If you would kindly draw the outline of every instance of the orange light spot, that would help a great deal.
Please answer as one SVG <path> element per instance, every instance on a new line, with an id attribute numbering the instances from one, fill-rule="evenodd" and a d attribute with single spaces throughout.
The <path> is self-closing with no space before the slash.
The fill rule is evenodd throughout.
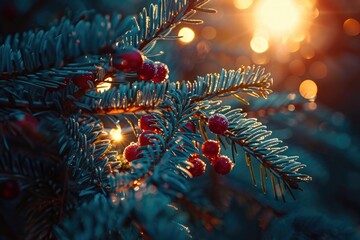
<path id="1" fill-rule="evenodd" d="M 344 22 L 343 27 L 345 33 L 351 36 L 355 36 L 359 34 L 360 32 L 360 24 L 358 20 L 351 18 L 349 18 Z"/>
<path id="2" fill-rule="evenodd" d="M 316 83 L 314 81 L 310 80 L 306 80 L 302 82 L 299 87 L 299 91 L 302 97 L 306 98 L 307 99 L 314 99 L 316 97 L 318 89 Z"/>
<path id="3" fill-rule="evenodd" d="M 295 110 L 295 105 L 291 104 L 288 105 L 288 110 L 292 112 L 293 111 Z"/>

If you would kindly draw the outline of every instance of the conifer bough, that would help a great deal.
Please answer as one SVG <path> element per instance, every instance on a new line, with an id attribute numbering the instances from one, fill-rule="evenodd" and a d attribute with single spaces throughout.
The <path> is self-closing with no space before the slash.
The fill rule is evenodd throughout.
<path id="1" fill-rule="evenodd" d="M 219 224 L 210 213 L 199 214 L 201 206 L 197 207 L 198 201 L 190 196 L 192 186 L 202 179 L 209 179 L 213 171 L 222 175 L 229 174 L 247 176 L 234 167 L 236 161 L 246 161 L 250 171 L 249 176 L 256 185 L 253 161 L 257 161 L 260 167 L 261 187 L 266 192 L 265 179 L 270 179 L 275 197 L 279 195 L 285 200 L 285 190 L 293 196 L 292 189 L 300 189 L 299 183 L 309 181 L 310 177 L 298 171 L 306 166 L 297 161 L 297 157 L 281 154 L 287 149 L 256 119 L 250 118 L 239 108 L 232 109 L 221 101 L 221 97 L 230 96 L 244 104 L 248 104 L 244 97 L 267 97 L 273 80 L 259 67 L 243 67 L 237 70 L 223 70 L 219 73 L 212 73 L 191 81 L 167 80 L 169 71 L 165 63 L 154 62 L 149 57 L 156 41 L 177 38 L 171 35 L 171 30 L 181 22 L 198 24 L 203 21 L 189 18 L 197 11 L 211 13 L 215 11 L 204 7 L 206 0 L 161 0 L 143 9 L 137 17 L 122 17 L 117 14 L 107 16 L 84 14 L 89 17 L 75 20 L 65 17 L 49 30 L 31 31 L 6 37 L 0 48 L 0 180 L 1 184 L 0 199 L 9 201 L 16 200 L 22 210 L 18 217 L 25 223 L 20 235 L 26 235 L 28 239 L 97 239 L 101 238 L 112 239 L 160 238 L 168 239 L 172 236 L 185 239 L 191 237 L 190 220 L 183 218 L 184 214 L 210 225 Z M 136 141 L 122 146 L 112 140 L 108 129 L 121 125 L 133 129 L 127 142 Z M 113 87 L 103 92 L 97 91 L 96 87 L 108 77 L 112 78 Z M 209 143 L 213 144 L 213 150 L 206 147 Z M 26 116 L 19 120 L 17 116 Z M 192 210 L 184 212 L 190 206 Z"/>

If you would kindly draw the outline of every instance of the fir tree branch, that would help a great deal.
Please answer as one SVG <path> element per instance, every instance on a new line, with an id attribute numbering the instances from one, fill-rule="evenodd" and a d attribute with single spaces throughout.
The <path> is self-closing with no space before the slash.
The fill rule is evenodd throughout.
<path id="1" fill-rule="evenodd" d="M 118 43 L 120 47 L 133 46 L 145 52 L 150 51 L 158 39 L 174 39 L 168 36 L 173 28 L 182 22 L 191 23 L 202 23 L 202 20 L 194 20 L 190 21 L 188 18 L 192 16 L 196 11 L 211 12 L 216 12 L 215 10 L 202 8 L 202 6 L 208 2 L 207 0 L 180 0 L 176 1 L 170 0 L 159 0 L 157 4 L 151 4 L 148 9 L 143 8 L 131 30 L 124 34 Z"/>
<path id="2" fill-rule="evenodd" d="M 285 196 L 280 185 L 282 181 L 286 190 L 289 190 L 290 194 L 292 194 L 291 189 L 300 189 L 298 182 L 306 182 L 311 180 L 310 176 L 297 172 L 306 166 L 296 161 L 299 157 L 293 156 L 279 155 L 288 148 L 284 146 L 279 146 L 280 140 L 268 138 L 271 132 L 266 130 L 266 126 L 262 125 L 253 118 L 248 119 L 244 117 L 247 115 L 238 109 L 230 110 L 229 108 L 223 107 L 219 109 L 208 108 L 209 104 L 205 104 L 199 108 L 203 109 L 204 115 L 202 115 L 200 119 L 206 124 L 210 115 L 216 113 L 221 113 L 227 116 L 230 124 L 228 130 L 223 134 L 218 136 L 219 138 L 224 137 L 242 147 L 245 152 L 245 159 L 249 167 L 251 175 L 254 175 L 250 155 L 254 157 L 269 173 L 274 187 L 274 194 L 277 199 L 277 192 L 279 191 L 281 198 Z M 280 181 L 276 185 L 280 187 L 278 191 L 275 187 L 274 177 Z M 255 179 L 253 176 L 254 185 L 256 185 Z M 233 144 L 230 145 L 233 149 Z M 261 174 L 265 174 L 263 171 Z"/>
<path id="3" fill-rule="evenodd" d="M 63 129 L 58 136 L 59 154 L 63 157 L 68 169 L 70 178 L 79 184 L 80 191 L 79 192 L 80 197 L 85 197 L 99 192 L 104 194 L 109 192 L 110 187 L 108 181 L 109 169 L 105 166 L 110 165 L 116 169 L 116 165 L 111 164 L 112 162 L 116 162 L 116 152 L 112 151 L 107 151 L 110 143 L 109 140 L 102 139 L 102 133 L 100 123 L 92 118 L 84 115 L 79 115 L 66 120 L 65 125 L 59 124 L 58 128 Z"/>
<path id="4" fill-rule="evenodd" d="M 171 95 L 174 92 L 179 90 L 184 92 L 188 92 L 192 103 L 200 102 L 218 97 L 224 97 L 230 95 L 236 95 L 238 100 L 243 98 L 235 94 L 242 93 L 257 97 L 260 95 L 266 98 L 271 91 L 269 87 L 273 84 L 269 74 L 265 74 L 265 70 L 259 67 L 254 67 L 241 68 L 237 71 L 231 70 L 222 70 L 220 74 L 209 74 L 204 77 L 199 77 L 193 82 L 180 82 L 172 83 L 166 82 L 157 84 L 142 81 L 120 85 L 118 89 L 114 88 L 102 93 L 91 92 L 81 101 L 84 106 L 91 106 L 91 109 L 85 109 L 88 111 L 101 114 L 120 114 L 128 112 L 134 112 L 144 110 L 150 110 L 155 108 L 163 103 L 167 94 Z"/>
<path id="5" fill-rule="evenodd" d="M 102 54 L 107 45 L 113 46 L 127 29 L 132 20 L 128 19 L 121 20 L 120 15 L 114 14 L 111 18 L 99 15 L 95 15 L 92 19 L 75 22 L 71 22 L 68 18 L 64 17 L 60 22 L 46 31 L 41 30 L 36 32 L 31 30 L 23 33 L 12 36 L 8 36 L 5 41 L 0 47 L 0 56 L 4 59 L 0 63 L 0 72 L 2 73 L 0 79 L 8 79 L 18 75 L 25 75 L 43 69 L 58 69 L 65 65 L 71 64 L 72 60 L 82 56 L 94 54 Z"/>
<path id="6" fill-rule="evenodd" d="M 112 177 L 112 188 L 117 193 L 129 190 L 134 184 L 139 185 L 142 183 L 151 181 L 152 184 L 157 183 L 158 187 L 163 187 L 164 182 L 171 185 L 173 189 L 184 192 L 186 188 L 184 180 L 184 174 L 178 173 L 184 170 L 187 163 L 185 162 L 191 153 L 195 153 L 199 151 L 193 146 L 192 140 L 202 141 L 200 136 L 189 135 L 185 132 L 180 132 L 180 129 L 183 128 L 189 118 L 196 113 L 196 104 L 191 104 L 186 94 L 176 90 L 172 95 L 168 95 L 160 108 L 161 114 L 152 113 L 157 119 L 158 127 L 161 131 L 163 136 L 156 134 L 153 137 L 154 146 L 148 146 L 139 148 L 141 151 L 140 158 L 136 160 L 136 164 L 131 164 L 130 170 L 119 173 Z M 179 142 L 183 142 L 183 150 L 178 150 Z M 164 181 L 166 177 L 168 181 Z M 170 190 L 163 189 L 169 192 Z"/>

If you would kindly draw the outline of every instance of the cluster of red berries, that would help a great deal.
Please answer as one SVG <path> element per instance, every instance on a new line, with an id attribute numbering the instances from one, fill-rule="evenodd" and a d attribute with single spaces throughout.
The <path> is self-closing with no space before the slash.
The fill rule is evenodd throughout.
<path id="1" fill-rule="evenodd" d="M 221 150 L 220 146 L 218 142 L 213 140 L 206 140 L 202 145 L 202 155 L 209 160 L 215 171 L 219 174 L 225 175 L 229 173 L 232 169 L 234 165 L 232 161 L 226 156 L 220 154 L 220 150 Z M 214 114 L 209 118 L 208 122 L 208 126 L 211 131 L 216 134 L 224 134 L 229 127 L 229 123 L 225 115 L 219 114 Z M 194 154 L 189 157 L 187 161 L 193 164 L 187 167 L 188 171 L 195 177 L 199 176 L 205 173 L 206 165 L 204 161 L 200 159 L 198 154 Z"/>
<path id="2" fill-rule="evenodd" d="M 218 142 L 213 140 L 207 140 L 202 144 L 202 148 L 201 148 L 203 156 L 206 157 L 214 168 L 215 172 L 224 175 L 228 174 L 232 169 L 234 165 L 230 159 L 226 156 L 224 155 L 220 155 L 220 150 L 221 150 L 220 146 Z"/>
<path id="3" fill-rule="evenodd" d="M 208 159 L 216 172 L 219 174 L 224 175 L 228 174 L 232 169 L 234 165 L 228 157 L 224 155 L 220 155 L 220 146 L 218 142 L 213 140 L 206 140 L 202 145 L 202 155 Z M 189 157 L 187 161 L 193 165 L 187 167 L 187 170 L 191 173 L 193 177 L 199 176 L 205 173 L 206 165 L 204 161 L 200 159 L 198 154 L 194 154 Z"/>
<path id="4" fill-rule="evenodd" d="M 151 138 L 151 134 L 161 134 L 162 131 L 157 126 L 156 118 L 151 114 L 145 114 L 138 121 L 139 128 L 143 131 L 139 136 L 137 142 L 132 142 L 124 149 L 123 156 L 129 163 L 139 158 L 140 150 L 138 150 L 139 147 L 153 144 Z M 217 173 L 224 175 L 229 173 L 232 169 L 234 165 L 228 157 L 220 154 L 220 146 L 218 142 L 213 140 L 208 140 L 203 143 L 201 148 L 203 156 L 209 160 Z M 209 117 L 208 126 L 211 131 L 217 134 L 223 134 L 227 129 L 229 124 L 227 119 L 224 115 L 216 114 Z M 195 177 L 202 175 L 206 169 L 206 163 L 200 159 L 198 154 L 193 154 L 186 160 L 190 163 L 187 167 L 187 170 Z M 192 122 L 188 122 L 179 130 L 182 132 L 188 131 L 192 132 L 196 132 L 196 125 Z M 178 147 L 182 150 L 182 145 Z"/>
<path id="5" fill-rule="evenodd" d="M 141 117 L 138 121 L 139 128 L 143 131 L 138 137 L 138 141 L 136 142 L 131 142 L 124 150 L 123 155 L 125 159 L 129 162 L 131 162 L 139 158 L 139 154 L 142 153 L 140 152 L 142 151 L 137 149 L 141 146 L 152 145 L 151 135 L 153 134 L 157 134 L 161 133 L 161 130 L 155 126 L 156 122 L 156 120 L 154 116 L 150 114 L 146 114 Z"/>
<path id="6" fill-rule="evenodd" d="M 141 51 L 137 49 L 132 47 L 122 49 L 118 49 L 112 56 L 112 63 L 113 67 L 120 71 L 125 72 L 137 72 L 139 79 L 146 81 L 161 82 L 168 78 L 169 70 L 166 64 L 159 62 L 158 61 L 154 62 L 144 56 Z"/>
<path id="7" fill-rule="evenodd" d="M 140 153 L 142 152 L 137 149 L 141 146 L 152 145 L 151 135 L 154 134 L 161 134 L 162 132 L 160 128 L 159 129 L 157 125 L 156 118 L 151 114 L 144 114 L 138 121 L 138 125 L 139 127 L 143 132 L 139 135 L 138 140 L 135 144 L 135 142 L 130 143 L 124 150 L 123 155 L 125 159 L 129 162 L 138 159 Z M 194 123 L 193 122 L 189 122 L 184 125 L 184 127 L 179 130 L 183 132 L 186 131 L 196 132 L 196 127 Z"/>

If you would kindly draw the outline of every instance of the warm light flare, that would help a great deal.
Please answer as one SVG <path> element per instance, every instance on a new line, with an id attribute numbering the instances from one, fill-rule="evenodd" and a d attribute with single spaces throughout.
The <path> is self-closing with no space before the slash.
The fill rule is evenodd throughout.
<path id="1" fill-rule="evenodd" d="M 190 43 L 195 38 L 195 34 L 193 30 L 192 29 L 187 27 L 184 27 L 180 29 L 178 33 L 178 36 L 181 36 L 180 41 L 184 43 Z"/>
<path id="2" fill-rule="evenodd" d="M 120 141 L 122 139 L 122 135 L 121 128 L 116 128 L 118 129 L 112 129 L 110 130 L 110 134 L 111 138 L 115 141 Z"/>
<path id="3" fill-rule="evenodd" d="M 109 77 L 105 79 L 104 82 L 101 83 L 97 85 L 96 90 L 97 88 L 97 92 L 104 92 L 110 89 L 112 85 L 111 83 L 112 79 L 113 78 Z"/>
<path id="4" fill-rule="evenodd" d="M 284 36 L 284 34 L 289 34 L 287 35 L 295 34 L 304 27 L 304 19 L 308 19 L 306 10 L 311 11 L 307 9 L 309 4 L 304 4 L 306 3 L 302 1 L 292 0 L 260 0 L 255 10 L 255 16 L 256 28 L 263 28 L 267 30 L 275 36 Z"/>

